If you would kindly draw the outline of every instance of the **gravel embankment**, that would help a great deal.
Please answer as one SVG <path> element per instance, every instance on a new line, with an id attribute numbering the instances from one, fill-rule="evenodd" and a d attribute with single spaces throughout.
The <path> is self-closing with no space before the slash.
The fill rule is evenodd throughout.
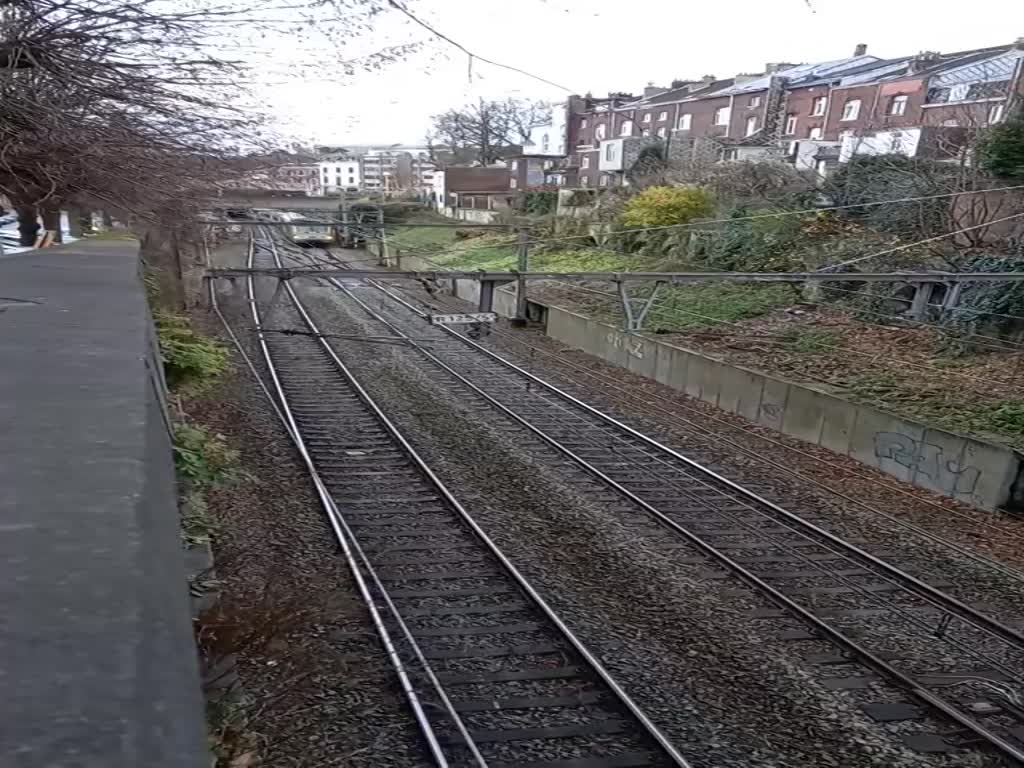
<path id="1" fill-rule="evenodd" d="M 812 641 L 793 642 L 780 639 L 783 631 L 797 628 L 787 621 L 751 619 L 750 612 L 763 605 L 728 584 L 701 579 L 701 568 L 685 568 L 665 552 L 651 546 L 643 533 L 624 523 L 611 504 L 596 499 L 576 477 L 563 474 L 557 460 L 541 461 L 509 439 L 507 431 L 491 426 L 499 417 L 429 370 L 417 353 L 403 348 L 338 340 L 337 346 L 386 411 L 487 530 L 675 742 L 699 766 L 956 766 L 984 765 L 976 754 L 922 755 L 903 748 L 891 734 L 920 727 L 914 723 L 881 729 L 858 710 L 864 691 L 830 691 L 819 685 L 805 655 L 830 649 Z M 381 327 L 329 288 L 303 287 L 325 333 L 380 335 Z M 877 684 L 875 701 L 896 698 L 896 693 Z"/>

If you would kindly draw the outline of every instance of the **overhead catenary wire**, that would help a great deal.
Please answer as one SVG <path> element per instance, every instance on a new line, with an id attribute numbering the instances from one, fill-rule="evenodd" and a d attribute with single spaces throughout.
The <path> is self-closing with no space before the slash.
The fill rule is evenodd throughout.
<path id="1" fill-rule="evenodd" d="M 472 63 L 474 59 L 503 69 L 512 71 L 569 93 L 575 93 L 576 91 L 520 68 L 490 59 L 472 51 L 419 18 L 411 12 L 396 0 L 388 0 L 390 6 L 401 12 L 417 24 L 425 29 L 438 38 L 448 43 L 464 53 L 469 57 L 468 70 L 472 78 Z"/>
<path id="2" fill-rule="evenodd" d="M 870 254 L 857 257 L 819 268 L 816 272 L 824 272 L 887 255 L 911 249 L 923 245 L 952 237 L 969 232 L 987 228 L 997 224 L 1024 217 L 1024 211 L 1014 214 L 927 238 L 910 243 L 897 246 Z"/>
<path id="3" fill-rule="evenodd" d="M 658 231 L 698 229 L 716 225 L 854 209 L 893 205 L 987 193 L 1012 191 L 1024 189 L 1024 184 L 980 190 L 973 190 L 842 205 L 778 211 L 715 219 L 707 219 L 679 224 L 611 230 L 603 234 L 610 236 L 627 235 Z M 839 267 L 872 259 L 991 226 L 1024 216 L 1024 212 L 956 230 L 912 243 L 896 246 L 835 264 L 824 266 L 814 271 L 824 273 Z M 590 233 L 546 238 L 533 238 L 525 241 L 525 245 L 540 245 L 577 240 L 591 240 L 594 236 Z M 485 245 L 464 247 L 450 253 L 464 254 L 517 245 L 517 240 L 509 238 L 507 242 L 489 243 Z M 447 255 L 445 250 L 427 250 L 406 248 L 405 251 L 421 257 Z M 373 225 L 364 228 L 364 234 L 376 237 Z M 709 270 L 709 278 L 715 273 Z M 626 269 L 618 272 L 633 271 Z"/>

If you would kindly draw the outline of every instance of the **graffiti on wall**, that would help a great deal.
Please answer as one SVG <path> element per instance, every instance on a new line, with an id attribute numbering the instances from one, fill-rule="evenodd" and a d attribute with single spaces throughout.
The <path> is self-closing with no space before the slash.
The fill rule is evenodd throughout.
<path id="1" fill-rule="evenodd" d="M 635 337 L 626 336 L 614 331 L 609 331 L 606 335 L 606 342 L 615 349 L 624 349 L 626 353 L 635 358 L 640 359 L 644 359 L 644 351 L 643 340 Z"/>
<path id="2" fill-rule="evenodd" d="M 942 446 L 916 440 L 905 434 L 893 432 L 877 432 L 874 437 L 875 456 L 879 459 L 889 459 L 928 478 L 937 486 L 953 494 L 970 494 L 975 490 L 981 473 L 976 466 L 963 466 L 959 457 L 947 458 Z"/>

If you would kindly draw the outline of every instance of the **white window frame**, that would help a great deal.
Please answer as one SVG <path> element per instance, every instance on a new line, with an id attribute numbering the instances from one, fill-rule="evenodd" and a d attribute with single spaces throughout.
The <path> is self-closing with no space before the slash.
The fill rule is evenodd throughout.
<path id="1" fill-rule="evenodd" d="M 595 140 L 604 140 L 606 137 L 607 129 L 606 124 L 602 122 L 595 126 Z"/>
<path id="2" fill-rule="evenodd" d="M 796 134 L 798 123 L 798 116 L 794 113 L 790 113 L 786 115 L 784 129 L 784 135 L 790 136 Z"/>
<path id="3" fill-rule="evenodd" d="M 808 138 L 811 140 L 820 140 L 823 135 L 823 131 L 822 127 L 818 126 L 810 129 Z"/>
<path id="4" fill-rule="evenodd" d="M 820 97 L 815 97 L 812 103 L 812 107 L 811 116 L 823 116 L 826 114 L 828 105 L 828 96 L 822 96 Z"/>
<path id="5" fill-rule="evenodd" d="M 858 119 L 861 106 L 861 99 L 851 99 L 844 103 L 840 121 L 848 122 L 857 120 Z"/>
<path id="6" fill-rule="evenodd" d="M 1005 112 L 1005 103 L 997 103 L 990 106 L 987 112 L 986 118 L 989 125 L 1000 122 Z"/>
<path id="7" fill-rule="evenodd" d="M 587 128 L 588 126 L 588 121 L 586 118 L 582 118 L 584 119 L 581 119 L 580 126 L 581 130 Z"/>
<path id="8" fill-rule="evenodd" d="M 889 114 L 893 116 L 901 116 L 905 115 L 909 96 L 900 94 L 902 95 L 893 96 L 889 106 Z"/>
<path id="9" fill-rule="evenodd" d="M 581 158 L 581 169 L 590 169 L 590 155 L 583 155 Z"/>
<path id="10" fill-rule="evenodd" d="M 517 179 L 513 177 L 514 178 L 510 178 L 510 188 L 515 189 L 516 189 L 518 185 L 518 181 Z"/>
<path id="11" fill-rule="evenodd" d="M 692 113 L 683 113 L 679 118 L 679 130 L 691 130 L 692 120 Z"/>
<path id="12" fill-rule="evenodd" d="M 748 104 L 748 108 L 758 108 L 761 104 L 761 95 L 755 95 L 750 97 Z"/>
<path id="13" fill-rule="evenodd" d="M 658 117 L 658 121 L 666 121 L 668 118 L 668 112 L 664 110 L 660 111 Z"/>
<path id="14" fill-rule="evenodd" d="M 579 180 L 581 188 L 582 187 L 588 187 L 589 185 L 589 180 L 588 176 L 584 175 L 582 176 L 581 176 Z"/>
<path id="15" fill-rule="evenodd" d="M 545 133 L 542 136 L 541 147 L 543 152 L 548 152 L 550 145 L 550 138 L 549 134 Z"/>
<path id="16" fill-rule="evenodd" d="M 724 106 L 715 110 L 714 117 L 714 125 L 719 126 L 729 126 L 730 110 L 729 106 Z"/>
<path id="17" fill-rule="evenodd" d="M 599 186 L 604 187 L 608 186 L 609 179 L 607 174 L 601 174 L 599 178 Z"/>
<path id="18" fill-rule="evenodd" d="M 649 137 L 651 134 L 650 128 L 642 128 L 641 132 L 641 136 L 644 137 Z"/>
<path id="19" fill-rule="evenodd" d="M 667 128 L 664 126 L 662 126 L 657 128 L 656 132 L 656 136 L 660 138 L 666 138 L 667 134 Z"/>
<path id="20" fill-rule="evenodd" d="M 650 113 L 645 113 L 642 117 L 642 122 L 644 123 L 648 123 L 652 122 L 652 114 Z"/>
<path id="21" fill-rule="evenodd" d="M 632 120 L 625 120 L 620 127 L 620 136 L 631 136 L 632 134 L 634 124 Z"/>
<path id="22" fill-rule="evenodd" d="M 745 136 L 750 136 L 757 132 L 758 129 L 757 124 L 757 120 L 756 116 L 752 116 L 747 118 L 745 126 Z"/>
<path id="23" fill-rule="evenodd" d="M 605 145 L 605 155 L 604 159 L 609 162 L 615 160 L 615 147 L 616 145 L 612 142 L 610 142 Z"/>
<path id="24" fill-rule="evenodd" d="M 518 170 L 518 160 L 513 159 L 511 162 L 511 170 L 514 171 Z"/>

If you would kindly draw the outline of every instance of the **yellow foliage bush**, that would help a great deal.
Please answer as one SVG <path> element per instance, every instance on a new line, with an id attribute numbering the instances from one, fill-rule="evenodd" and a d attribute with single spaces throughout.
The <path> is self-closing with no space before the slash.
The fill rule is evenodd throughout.
<path id="1" fill-rule="evenodd" d="M 697 186 L 681 186 L 677 187 L 657 186 L 644 190 L 628 200 L 624 205 L 620 221 L 624 227 L 654 227 L 684 224 L 694 219 L 711 215 L 715 210 L 715 201 L 713 195 L 705 189 Z"/>

